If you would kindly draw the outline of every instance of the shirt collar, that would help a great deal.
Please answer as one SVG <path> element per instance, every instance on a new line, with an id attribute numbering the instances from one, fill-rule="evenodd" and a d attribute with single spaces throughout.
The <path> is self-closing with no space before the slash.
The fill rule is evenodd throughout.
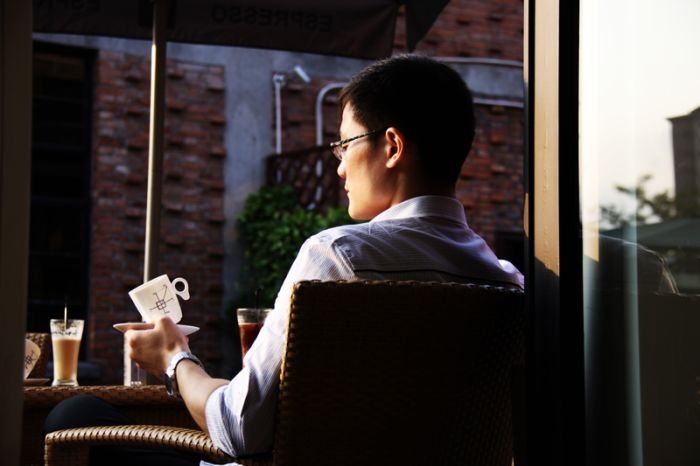
<path id="1" fill-rule="evenodd" d="M 467 220 L 463 205 L 456 199 L 451 197 L 430 195 L 411 198 L 389 208 L 372 219 L 370 223 L 378 221 L 407 218 L 431 216 L 434 217 L 442 217 L 467 225 Z"/>

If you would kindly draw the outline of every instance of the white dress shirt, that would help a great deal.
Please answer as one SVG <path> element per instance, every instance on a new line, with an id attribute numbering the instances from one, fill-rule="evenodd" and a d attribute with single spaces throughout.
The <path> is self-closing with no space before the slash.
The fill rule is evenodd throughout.
<path id="1" fill-rule="evenodd" d="M 499 261 L 484 241 L 468 227 L 463 207 L 455 198 L 436 196 L 423 196 L 407 200 L 385 211 L 367 223 L 336 227 L 321 232 L 307 239 L 301 248 L 278 294 L 275 304 L 254 344 L 244 358 L 244 367 L 228 385 L 218 388 L 207 399 L 205 414 L 209 433 L 214 443 L 231 456 L 241 456 L 270 451 L 272 447 L 277 394 L 281 362 L 284 353 L 286 329 L 293 284 L 302 280 L 410 279 L 423 281 L 500 283 L 506 286 L 523 287 L 523 275 L 508 261 Z"/>

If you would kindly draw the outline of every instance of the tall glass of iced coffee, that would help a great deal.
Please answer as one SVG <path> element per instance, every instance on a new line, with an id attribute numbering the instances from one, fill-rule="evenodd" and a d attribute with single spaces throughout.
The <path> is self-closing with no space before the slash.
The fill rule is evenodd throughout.
<path id="1" fill-rule="evenodd" d="M 78 360 L 79 349 L 83 331 L 84 321 L 76 319 L 51 319 L 50 326 L 52 340 L 53 356 L 53 366 L 54 378 L 51 386 L 78 386 L 77 376 Z"/>

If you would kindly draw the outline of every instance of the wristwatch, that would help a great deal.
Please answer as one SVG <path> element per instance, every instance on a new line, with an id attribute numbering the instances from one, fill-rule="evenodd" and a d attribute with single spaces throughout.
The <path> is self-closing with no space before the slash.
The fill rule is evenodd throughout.
<path id="1" fill-rule="evenodd" d="M 176 369 L 178 364 L 182 361 L 187 359 L 193 361 L 201 367 L 204 367 L 202 363 L 195 355 L 190 352 L 186 352 L 182 351 L 175 354 L 171 359 L 168 367 L 165 369 L 164 380 L 165 387 L 169 395 L 180 398 L 176 377 Z"/>

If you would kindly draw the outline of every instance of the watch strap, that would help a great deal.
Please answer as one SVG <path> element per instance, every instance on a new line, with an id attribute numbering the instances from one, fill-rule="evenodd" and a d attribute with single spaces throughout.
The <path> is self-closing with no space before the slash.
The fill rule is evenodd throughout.
<path id="1" fill-rule="evenodd" d="M 184 351 L 177 353 L 172 357 L 168 366 L 165 371 L 164 378 L 166 389 L 170 395 L 180 398 L 176 376 L 176 371 L 178 364 L 184 360 L 191 360 L 203 368 L 204 367 L 201 361 L 191 352 Z"/>

